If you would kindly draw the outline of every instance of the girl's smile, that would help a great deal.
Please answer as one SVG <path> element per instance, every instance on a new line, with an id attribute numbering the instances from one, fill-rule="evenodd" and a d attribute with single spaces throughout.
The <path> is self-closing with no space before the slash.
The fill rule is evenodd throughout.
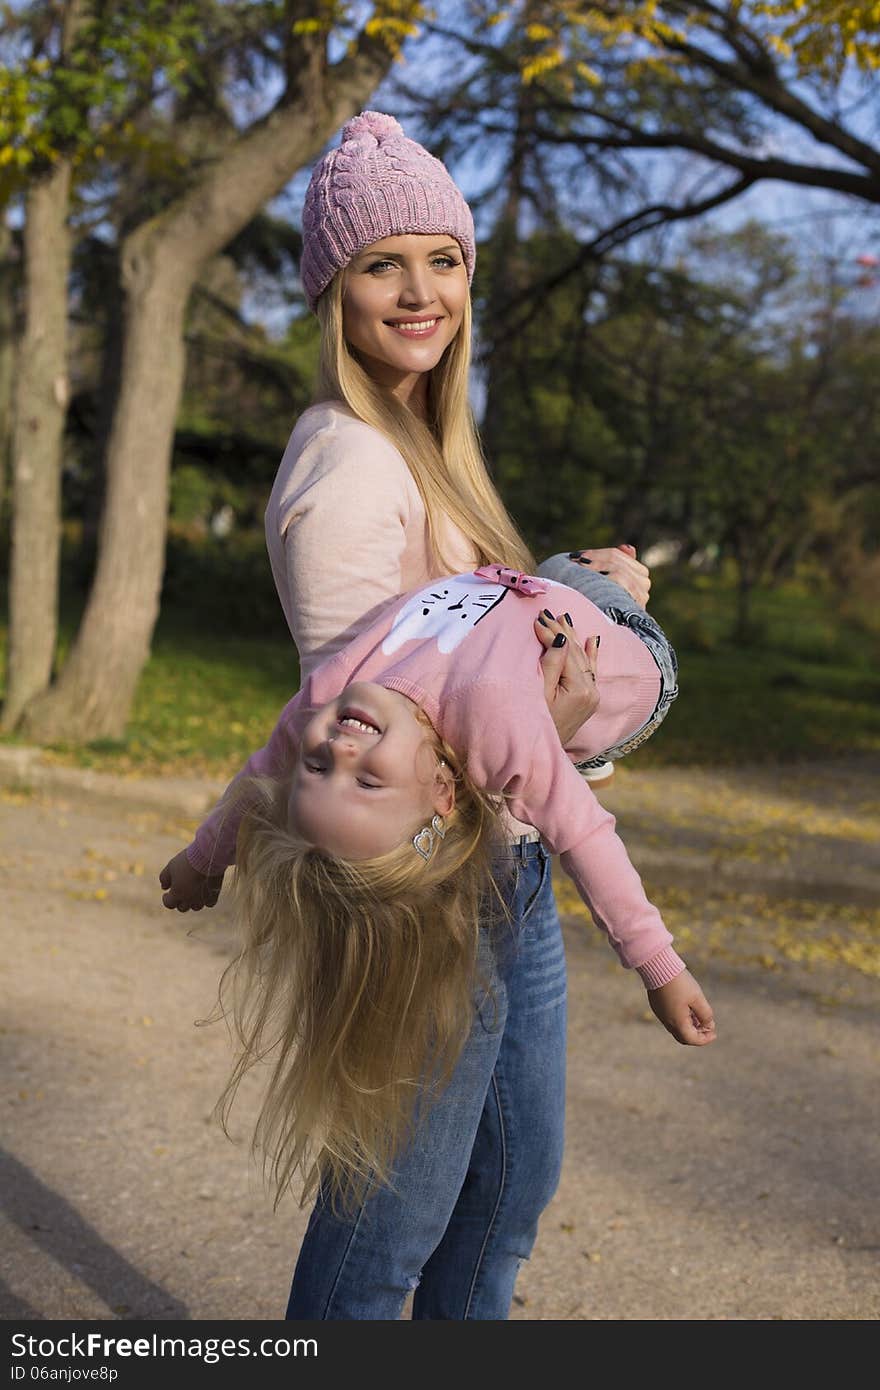
<path id="1" fill-rule="evenodd" d="M 374 722 L 359 709 L 354 709 L 347 707 L 337 716 L 336 724 L 340 728 L 347 728 L 354 729 L 358 732 L 363 732 L 371 734 L 380 734 L 381 730 Z"/>

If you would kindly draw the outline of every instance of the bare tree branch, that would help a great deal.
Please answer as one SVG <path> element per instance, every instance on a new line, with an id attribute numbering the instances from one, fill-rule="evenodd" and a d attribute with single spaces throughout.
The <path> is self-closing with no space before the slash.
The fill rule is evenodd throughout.
<path id="1" fill-rule="evenodd" d="M 743 177 L 715 194 L 700 201 L 677 206 L 661 202 L 643 208 L 604 230 L 584 246 L 559 270 L 536 281 L 514 299 L 497 307 L 495 323 L 498 328 L 503 324 L 506 332 L 523 333 L 542 311 L 547 296 L 592 261 L 599 261 L 611 251 L 635 237 L 665 224 L 696 218 L 742 195 L 754 181 Z M 491 355 L 494 345 L 490 340 L 480 354 L 480 361 Z M 521 309 L 525 310 L 522 316 L 512 317 Z"/>

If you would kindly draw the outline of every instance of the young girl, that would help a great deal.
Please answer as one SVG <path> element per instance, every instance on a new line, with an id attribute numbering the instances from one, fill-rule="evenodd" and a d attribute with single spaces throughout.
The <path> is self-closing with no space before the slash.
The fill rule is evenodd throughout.
<path id="1" fill-rule="evenodd" d="M 528 571 L 534 563 L 488 477 L 468 401 L 471 342 L 470 284 L 476 260 L 471 211 L 445 168 L 383 113 L 365 112 L 346 124 L 340 143 L 317 164 L 305 198 L 301 275 L 306 296 L 321 325 L 321 359 L 315 399 L 293 428 L 266 512 L 266 538 L 277 588 L 298 651 L 302 678 L 369 624 L 388 602 L 438 576 L 493 561 Z M 556 1188 L 562 1154 L 566 1011 L 565 965 L 547 852 L 534 830 L 505 814 L 500 854 L 519 870 L 505 890 L 510 932 L 522 945 L 495 988 L 495 1030 L 473 1025 L 442 1101 L 395 1168 L 395 1186 L 382 1189 L 349 1224 L 331 1218 L 319 1200 L 297 1260 L 288 1313 L 294 1318 L 395 1318 L 414 1284 L 413 1318 L 506 1318 L 520 1261 L 529 1256 L 541 1212 Z M 544 677 L 560 736 L 567 737 L 584 721 L 586 704 L 580 703 L 579 649 L 573 641 L 544 652 L 545 667 L 565 655 L 564 673 L 573 693 Z M 606 571 L 644 608 L 650 577 L 630 549 L 580 551 L 591 572 Z M 216 900 L 217 883 L 209 880 L 196 907 Z"/>
<path id="2" fill-rule="evenodd" d="M 501 798 L 515 816 L 534 825 L 572 880 L 623 963 L 641 976 L 656 1015 L 680 1043 L 704 1045 L 716 1037 L 711 1007 L 676 951 L 613 826 L 574 764 L 621 755 L 651 736 L 675 695 L 674 659 L 657 624 L 613 608 L 605 614 L 573 587 L 492 565 L 437 581 L 393 604 L 369 629 L 317 668 L 283 712 L 266 747 L 252 757 L 190 845 L 162 871 L 166 907 L 197 906 L 236 856 L 236 837 L 244 817 L 238 867 L 245 934 L 237 1015 L 244 1046 L 226 1099 L 252 1062 L 267 1056 L 274 1064 L 258 1131 L 281 1191 L 301 1169 L 307 1195 L 319 1188 L 318 1219 L 350 1232 L 359 1215 L 398 1186 L 398 1159 L 414 1141 L 423 1148 L 435 1114 L 462 1104 L 451 1079 L 470 1033 L 482 1029 L 484 1068 L 498 1039 L 498 992 L 527 943 L 523 933 L 480 932 L 478 923 L 497 824 L 490 798 Z M 563 751 L 546 705 L 536 637 L 556 644 L 566 631 L 583 634 L 597 692 L 594 712 Z M 399 1305 L 434 1246 L 428 1247 L 392 1288 Z M 564 963 L 554 955 L 542 987 L 532 992 L 534 1012 Z M 566 572 L 583 587 L 574 563 L 558 556 L 543 568 Z M 480 980 L 482 996 L 475 1025 L 471 996 Z M 459 1155 L 452 1183 L 465 1179 Z M 255 791 L 253 778 L 273 779 Z"/>

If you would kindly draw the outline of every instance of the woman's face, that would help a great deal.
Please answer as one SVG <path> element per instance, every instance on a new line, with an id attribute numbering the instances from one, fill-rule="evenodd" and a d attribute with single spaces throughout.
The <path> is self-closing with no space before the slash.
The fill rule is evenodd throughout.
<path id="1" fill-rule="evenodd" d="M 435 367 L 460 329 L 468 294 L 467 274 L 461 248 L 452 236 L 411 234 L 388 237 L 372 244 L 353 259 L 343 274 L 343 331 L 350 346 L 357 350 L 367 371 L 378 382 L 395 390 Z"/>

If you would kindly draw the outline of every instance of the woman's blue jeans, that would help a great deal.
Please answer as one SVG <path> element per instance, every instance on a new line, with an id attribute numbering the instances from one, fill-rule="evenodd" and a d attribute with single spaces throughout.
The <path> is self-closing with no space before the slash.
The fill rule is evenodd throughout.
<path id="1" fill-rule="evenodd" d="M 351 1220 L 338 1218 L 320 1198 L 313 1209 L 296 1267 L 286 1317 L 297 1320 L 399 1320 L 407 1296 L 414 1290 L 412 1319 L 504 1320 L 508 1313 L 520 1264 L 532 1251 L 540 1215 L 557 1188 L 563 1155 L 566 1035 L 566 969 L 560 924 L 552 891 L 549 857 L 539 842 L 520 841 L 508 847 L 518 872 L 507 897 L 512 919 L 496 928 L 496 945 L 488 952 L 493 988 L 476 1009 L 474 1025 L 448 1088 L 430 1109 L 412 1144 L 398 1160 L 392 1185 L 375 1191 Z"/>

